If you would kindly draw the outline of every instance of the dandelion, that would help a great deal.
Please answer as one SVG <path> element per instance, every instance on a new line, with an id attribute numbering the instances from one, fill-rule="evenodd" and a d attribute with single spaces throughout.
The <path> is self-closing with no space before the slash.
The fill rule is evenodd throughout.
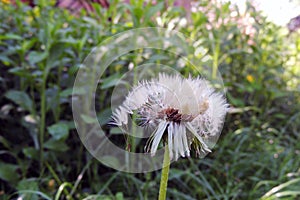
<path id="1" fill-rule="evenodd" d="M 114 124 L 124 128 L 128 125 L 128 117 L 136 112 L 138 124 L 148 130 L 152 133 L 146 145 L 146 151 L 151 153 L 151 155 L 155 155 L 159 145 L 163 139 L 168 146 L 170 159 L 175 158 L 176 161 L 180 157 L 190 156 L 191 146 L 195 147 L 196 152 L 199 156 L 202 153 L 212 152 L 211 151 L 206 141 L 211 137 L 218 136 L 223 124 L 224 119 L 228 106 L 224 97 L 221 93 L 217 93 L 209 84 L 205 79 L 198 77 L 194 79 L 190 77 L 186 79 L 178 75 L 159 74 L 157 78 L 146 81 L 142 81 L 132 88 L 123 103 L 114 111 L 112 116 Z"/>
<path id="2" fill-rule="evenodd" d="M 254 81 L 254 77 L 251 75 L 247 75 L 246 78 L 248 82 L 253 83 Z"/>

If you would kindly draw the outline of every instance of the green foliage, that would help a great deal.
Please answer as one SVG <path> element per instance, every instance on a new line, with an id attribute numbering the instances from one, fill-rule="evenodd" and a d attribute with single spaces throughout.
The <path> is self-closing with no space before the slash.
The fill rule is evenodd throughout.
<path id="1" fill-rule="evenodd" d="M 72 88 L 75 76 L 80 64 L 93 47 L 115 34 L 133 28 L 155 26 L 159 26 L 180 31 L 193 40 L 196 55 L 200 62 L 199 66 L 210 66 L 214 77 L 220 69 L 227 91 L 227 96 L 232 108 L 228 114 L 223 133 L 212 154 L 204 159 L 182 159 L 171 165 L 167 195 L 168 199 L 284 199 L 299 198 L 300 177 L 300 146 L 299 142 L 300 124 L 299 70 L 300 40 L 296 33 L 288 35 L 283 28 L 267 21 L 252 5 L 248 3 L 246 14 L 240 13 L 228 3 L 220 4 L 202 0 L 199 6 L 200 11 L 191 13 L 187 23 L 183 23 L 188 15 L 183 9 L 166 5 L 162 0 L 154 6 L 148 4 L 143 6 L 143 1 L 132 1 L 128 5 L 116 0 L 111 2 L 109 10 L 95 4 L 95 12 L 88 14 L 84 11 L 78 16 L 72 16 L 68 11 L 53 7 L 52 3 L 45 1 L 37 1 L 39 6 L 31 8 L 17 1 L 17 6 L 7 5 L 0 2 L 0 18 L 4 21 L 0 25 L 0 162 L 0 192 L 4 199 L 15 198 L 21 196 L 25 199 L 157 199 L 161 171 L 142 174 L 129 174 L 118 172 L 101 165 L 83 147 L 76 132 L 71 111 L 71 93 L 83 94 L 82 88 Z M 186 75 L 196 71 L 190 66 L 181 67 L 179 58 L 166 52 L 151 50 L 137 50 L 128 54 L 113 62 L 106 75 L 101 81 L 99 89 L 103 89 L 97 97 L 98 118 L 101 125 L 105 125 L 110 114 L 108 98 L 118 79 L 131 63 L 135 66 L 152 62 L 172 66 Z M 107 132 L 113 135 L 118 143 L 122 141 L 114 130 L 105 127 Z M 94 123 L 88 116 L 83 116 L 87 122 Z M 246 18 L 251 20 L 243 24 L 241 19 Z"/>

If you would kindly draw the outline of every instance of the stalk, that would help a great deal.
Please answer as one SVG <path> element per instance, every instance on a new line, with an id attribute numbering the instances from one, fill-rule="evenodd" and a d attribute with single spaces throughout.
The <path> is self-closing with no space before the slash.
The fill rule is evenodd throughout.
<path id="1" fill-rule="evenodd" d="M 220 47 L 220 43 L 219 39 L 217 39 L 215 45 L 215 47 L 213 57 L 213 62 L 212 77 L 213 81 L 216 78 L 217 74 L 218 67 L 219 63 L 219 59 Z"/>
<path id="2" fill-rule="evenodd" d="M 159 195 L 158 199 L 161 200 L 165 200 L 166 198 L 167 187 L 169 171 L 170 167 L 170 161 L 169 152 L 168 148 L 165 148 L 164 158 L 163 162 L 163 166 L 161 178 L 160 185 Z"/>
<path id="3" fill-rule="evenodd" d="M 43 81 L 42 79 L 41 98 L 41 113 L 40 130 L 40 164 L 40 169 L 44 168 L 43 167 L 43 147 L 45 131 L 45 127 L 46 113 L 46 94 L 45 89 L 46 91 L 46 85 L 47 75 L 48 73 L 46 69 L 46 73 L 44 70 Z"/>

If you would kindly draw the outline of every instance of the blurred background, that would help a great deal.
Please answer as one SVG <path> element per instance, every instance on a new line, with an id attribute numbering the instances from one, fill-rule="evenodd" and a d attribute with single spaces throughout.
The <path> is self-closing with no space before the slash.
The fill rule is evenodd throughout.
<path id="1" fill-rule="evenodd" d="M 0 199 L 118 199 L 157 199 L 161 171 L 137 174 L 123 173 L 107 167 L 96 160 L 86 151 L 79 138 L 74 125 L 71 106 L 72 87 L 80 64 L 92 49 L 106 39 L 123 31 L 141 27 L 161 27 L 181 32 L 194 41 L 194 54 L 200 61 L 199 65 L 219 69 L 227 92 L 227 98 L 231 108 L 227 116 L 222 134 L 212 153 L 203 159 L 192 158 L 179 160 L 171 165 L 167 195 L 168 199 L 300 199 L 300 30 L 300 1 L 238 1 L 212 0 L 188 1 L 94 0 L 89 1 L 75 0 L 21 0 L 0 0 L 0 195 Z M 126 148 L 126 142 L 123 135 L 113 131 L 106 124 L 111 114 L 109 98 L 118 79 L 130 68 L 149 62 L 173 66 L 184 75 L 196 73 L 190 66 L 172 62 L 159 52 L 152 52 L 151 57 L 146 57 L 137 50 L 125 55 L 113 62 L 100 81 L 97 102 L 99 112 L 98 119 L 110 138 L 121 147 Z M 137 145 L 136 151 L 143 152 L 143 145 Z"/>

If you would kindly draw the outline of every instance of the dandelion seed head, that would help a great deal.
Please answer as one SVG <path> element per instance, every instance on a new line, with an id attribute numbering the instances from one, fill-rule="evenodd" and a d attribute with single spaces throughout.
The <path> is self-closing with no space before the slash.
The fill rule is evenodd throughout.
<path id="1" fill-rule="evenodd" d="M 190 150 L 193 143 L 199 154 L 206 153 L 211 151 L 207 143 L 207 138 L 218 136 L 223 124 L 228 105 L 222 93 L 217 93 L 209 84 L 205 79 L 199 77 L 195 78 L 190 77 L 185 79 L 178 75 L 169 75 L 162 73 L 157 78 L 146 81 L 142 81 L 132 88 L 122 105 L 114 111 L 112 117 L 115 125 L 120 126 L 125 126 L 128 124 L 129 116 L 135 112 L 137 113 L 137 117 L 138 125 L 152 131 L 149 144 L 146 148 L 153 156 L 156 152 L 164 134 L 167 134 L 167 142 L 171 158 L 177 160 L 179 156 L 190 156 Z"/>

